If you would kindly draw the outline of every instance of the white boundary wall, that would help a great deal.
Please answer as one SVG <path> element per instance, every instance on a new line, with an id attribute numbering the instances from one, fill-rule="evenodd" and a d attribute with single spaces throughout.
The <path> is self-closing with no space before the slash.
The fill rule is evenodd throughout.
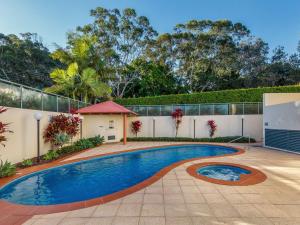
<path id="1" fill-rule="evenodd" d="M 36 110 L 23 109 L 4 107 L 9 109 L 0 115 L 0 121 L 4 123 L 9 123 L 9 130 L 13 131 L 13 133 L 6 133 L 7 141 L 4 143 L 6 147 L 0 146 L 0 159 L 9 161 L 13 163 L 21 162 L 25 159 L 32 158 L 37 156 L 37 122 L 34 117 L 34 114 L 38 111 Z M 50 116 L 57 115 L 61 113 L 42 111 L 43 116 L 40 122 L 40 147 L 41 155 L 47 153 L 51 148 L 49 143 L 45 144 L 43 138 L 43 132 L 48 124 Z M 79 135 L 73 139 L 74 141 L 78 139 Z"/>
<path id="2" fill-rule="evenodd" d="M 242 130 L 242 116 L 238 115 L 216 115 L 212 116 L 184 116 L 178 132 L 178 137 L 194 137 L 194 117 L 196 121 L 196 137 L 198 138 L 209 137 L 209 128 L 207 125 L 207 120 L 215 120 L 218 127 L 215 136 L 241 136 Z M 175 137 L 175 128 L 173 119 L 169 116 L 145 117 L 129 117 L 128 134 L 129 137 L 134 137 L 134 135 L 131 131 L 131 122 L 139 119 L 142 123 L 142 128 L 140 133 L 138 133 L 138 137 L 153 137 L 153 118 L 155 121 L 155 137 Z M 262 141 L 262 127 L 263 115 L 244 115 L 244 137 L 249 135 L 254 138 L 258 141 Z"/>

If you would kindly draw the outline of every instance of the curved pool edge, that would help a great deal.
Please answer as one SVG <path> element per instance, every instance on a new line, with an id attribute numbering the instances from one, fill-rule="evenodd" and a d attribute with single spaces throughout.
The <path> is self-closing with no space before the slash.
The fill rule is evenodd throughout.
<path id="1" fill-rule="evenodd" d="M 223 144 L 215 143 L 199 143 L 191 142 L 193 143 L 171 144 L 154 146 L 117 151 L 116 152 L 100 154 L 95 155 L 66 161 L 65 160 L 71 157 L 81 154 L 82 152 L 77 153 L 60 159 L 49 163 L 19 170 L 17 175 L 12 176 L 14 177 L 5 178 L 0 180 L 0 188 L 11 182 L 17 179 L 39 171 L 77 162 L 96 158 L 101 157 L 115 155 L 125 153 L 145 150 L 149 150 L 162 147 L 167 147 L 187 145 L 204 145 L 219 146 L 231 148 L 236 150 L 236 152 L 222 155 L 218 156 L 210 156 L 202 157 L 179 161 L 168 166 L 159 171 L 149 178 L 135 185 L 121 191 L 111 194 L 97 198 L 90 199 L 88 200 L 70 203 L 49 205 L 40 206 L 32 205 L 25 205 L 13 203 L 2 200 L 0 200 L 0 207 L 4 207 L 14 211 L 17 211 L 20 215 L 21 211 L 25 216 L 32 215 L 45 214 L 62 212 L 74 210 L 89 207 L 96 205 L 107 203 L 138 191 L 152 184 L 160 179 L 170 171 L 176 167 L 185 163 L 198 160 L 212 158 L 231 156 L 242 154 L 246 151 L 241 148 L 234 146 L 228 146 Z"/>
<path id="2" fill-rule="evenodd" d="M 208 182 L 221 185 L 236 186 L 247 186 L 256 184 L 264 182 L 267 178 L 267 177 L 264 173 L 257 169 L 245 165 L 233 163 L 223 162 L 205 162 L 201 163 L 198 163 L 190 166 L 186 169 L 187 173 L 194 177 L 195 178 Z M 201 174 L 197 173 L 197 170 L 203 167 L 209 166 L 213 166 L 215 165 L 225 165 L 237 167 L 250 171 L 250 174 L 241 174 L 240 176 L 240 180 L 236 181 L 229 181 L 218 179 L 211 178 Z"/>

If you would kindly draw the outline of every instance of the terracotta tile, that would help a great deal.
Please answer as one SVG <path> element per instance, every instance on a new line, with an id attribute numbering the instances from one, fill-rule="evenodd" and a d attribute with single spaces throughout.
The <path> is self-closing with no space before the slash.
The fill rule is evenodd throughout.
<path id="1" fill-rule="evenodd" d="M 243 197 L 250 203 L 269 203 L 269 201 L 260 194 L 253 194 L 249 193 L 251 194 L 242 194 Z"/>
<path id="2" fill-rule="evenodd" d="M 99 205 L 94 211 L 92 215 L 92 217 L 110 217 L 115 216 L 119 207 L 119 205 L 117 204 L 106 204 L 102 205 Z"/>
<path id="3" fill-rule="evenodd" d="M 164 201 L 166 204 L 179 203 L 184 203 L 184 198 L 182 194 L 165 194 L 164 197 Z"/>
<path id="4" fill-rule="evenodd" d="M 216 217 L 238 217 L 240 216 L 238 212 L 231 206 L 228 204 L 212 203 L 214 204 L 209 204 L 210 209 L 212 210 Z"/>
<path id="5" fill-rule="evenodd" d="M 123 204 L 125 203 L 121 204 L 120 208 L 118 209 L 117 216 L 140 216 L 141 209 L 142 205 L 140 204 Z"/>
<path id="6" fill-rule="evenodd" d="M 219 221 L 218 218 L 214 217 L 192 217 L 192 219 L 193 225 L 230 225 Z"/>
<path id="7" fill-rule="evenodd" d="M 205 203 L 206 201 L 203 196 L 203 195 L 199 193 L 195 193 L 187 194 L 189 193 L 184 193 L 183 196 L 186 203 Z"/>
<path id="8" fill-rule="evenodd" d="M 300 218 L 300 205 L 276 205 L 277 209 L 278 208 L 287 214 L 291 217 L 295 217 Z"/>
<path id="9" fill-rule="evenodd" d="M 157 194 L 161 194 L 163 193 L 163 189 L 162 186 L 150 186 L 146 188 L 145 193 L 150 193 L 154 194 L 152 193 Z"/>
<path id="10" fill-rule="evenodd" d="M 213 217 L 214 215 L 213 213 L 208 205 L 209 204 L 186 204 L 186 205 L 188 212 L 189 215 L 195 217 Z"/>
<path id="11" fill-rule="evenodd" d="M 114 221 L 113 219 L 112 225 L 138 225 L 139 223 L 139 217 L 115 217 Z"/>
<path id="12" fill-rule="evenodd" d="M 166 217 L 184 217 L 188 216 L 188 212 L 186 207 L 185 204 L 166 204 L 165 207 L 165 213 Z"/>
<path id="13" fill-rule="evenodd" d="M 88 218 L 65 218 L 58 224 L 63 225 L 79 225 L 88 224 L 88 223 L 90 219 Z M 49 225 L 51 224 L 50 222 Z"/>
<path id="14" fill-rule="evenodd" d="M 67 214 L 67 217 L 91 217 L 97 208 L 99 206 L 92 206 L 94 207 L 89 207 L 77 210 L 71 211 Z"/>
<path id="15" fill-rule="evenodd" d="M 253 206 L 255 205 L 247 204 L 234 204 L 233 207 L 238 211 L 241 216 L 242 217 L 251 218 L 264 217 L 264 215 Z"/>
<path id="16" fill-rule="evenodd" d="M 220 194 L 203 194 L 203 195 L 205 199 L 208 203 L 227 203 L 226 199 Z"/>
<path id="17" fill-rule="evenodd" d="M 166 225 L 192 225 L 192 221 L 191 218 L 187 217 L 166 217 Z"/>
<path id="18" fill-rule="evenodd" d="M 122 202 L 125 203 L 141 203 L 143 202 L 144 194 L 138 194 L 134 193 L 134 194 L 129 195 L 125 197 L 124 197 Z"/>
<path id="19" fill-rule="evenodd" d="M 165 215 L 164 210 L 164 206 L 161 204 L 144 204 L 142 207 L 142 211 L 141 216 L 151 216 L 151 217 L 155 216 L 155 217 L 159 216 L 163 216 Z"/>
<path id="20" fill-rule="evenodd" d="M 102 218 L 90 218 L 86 224 L 84 225 L 111 225 L 113 220 L 113 218 L 111 217 L 106 217 Z"/>
<path id="21" fill-rule="evenodd" d="M 268 204 L 255 204 L 255 207 L 266 217 L 279 217 L 288 218 L 289 216 L 284 212 L 278 208 L 274 205 Z"/>
<path id="22" fill-rule="evenodd" d="M 181 188 L 178 186 L 164 186 L 163 189 L 164 193 L 167 194 L 171 194 L 182 193 Z"/>
<path id="23" fill-rule="evenodd" d="M 223 195 L 227 201 L 233 204 L 245 203 L 249 203 L 249 201 L 245 198 L 241 195 L 243 194 L 235 193 L 233 194 L 225 194 Z"/>
<path id="24" fill-rule="evenodd" d="M 165 225 L 165 217 L 140 217 L 139 225 Z"/>
<path id="25" fill-rule="evenodd" d="M 144 203 L 163 203 L 163 195 L 161 194 L 145 194 L 144 197 Z"/>

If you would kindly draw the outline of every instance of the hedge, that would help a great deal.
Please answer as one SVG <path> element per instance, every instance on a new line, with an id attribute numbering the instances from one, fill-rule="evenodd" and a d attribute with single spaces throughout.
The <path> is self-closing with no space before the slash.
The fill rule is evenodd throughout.
<path id="1" fill-rule="evenodd" d="M 149 97 L 133 98 L 115 99 L 115 103 L 116 102 L 122 105 L 156 105 L 179 104 L 189 104 L 212 103 L 226 103 L 249 102 L 263 102 L 263 93 L 283 93 L 300 92 L 300 86 L 296 85 L 291 86 L 267 87 L 260 88 L 240 89 L 207 92 L 188 94 L 178 94 L 157 96 Z"/>
<path id="2" fill-rule="evenodd" d="M 135 141 L 140 142 L 138 141 L 145 142 L 149 141 L 168 142 L 208 142 L 223 143 L 227 143 L 236 139 L 240 137 L 241 136 L 227 136 L 229 137 L 225 137 L 205 138 L 197 138 L 179 137 L 134 137 L 127 138 L 127 141 L 131 142 Z M 248 137 L 244 137 L 232 143 L 248 143 L 249 141 Z M 257 142 L 254 140 L 256 139 L 251 138 L 250 138 L 250 142 L 253 143 Z"/>

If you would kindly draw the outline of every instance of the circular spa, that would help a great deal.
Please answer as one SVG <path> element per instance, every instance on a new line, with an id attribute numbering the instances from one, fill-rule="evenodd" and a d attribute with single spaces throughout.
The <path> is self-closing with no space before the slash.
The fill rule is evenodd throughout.
<path id="1" fill-rule="evenodd" d="M 260 171 L 256 169 L 247 166 L 236 164 L 229 163 L 211 162 L 206 163 L 202 163 L 193 165 L 187 168 L 187 172 L 192 176 L 205 181 L 217 184 L 237 186 L 253 185 L 264 181 L 267 176 Z"/>

